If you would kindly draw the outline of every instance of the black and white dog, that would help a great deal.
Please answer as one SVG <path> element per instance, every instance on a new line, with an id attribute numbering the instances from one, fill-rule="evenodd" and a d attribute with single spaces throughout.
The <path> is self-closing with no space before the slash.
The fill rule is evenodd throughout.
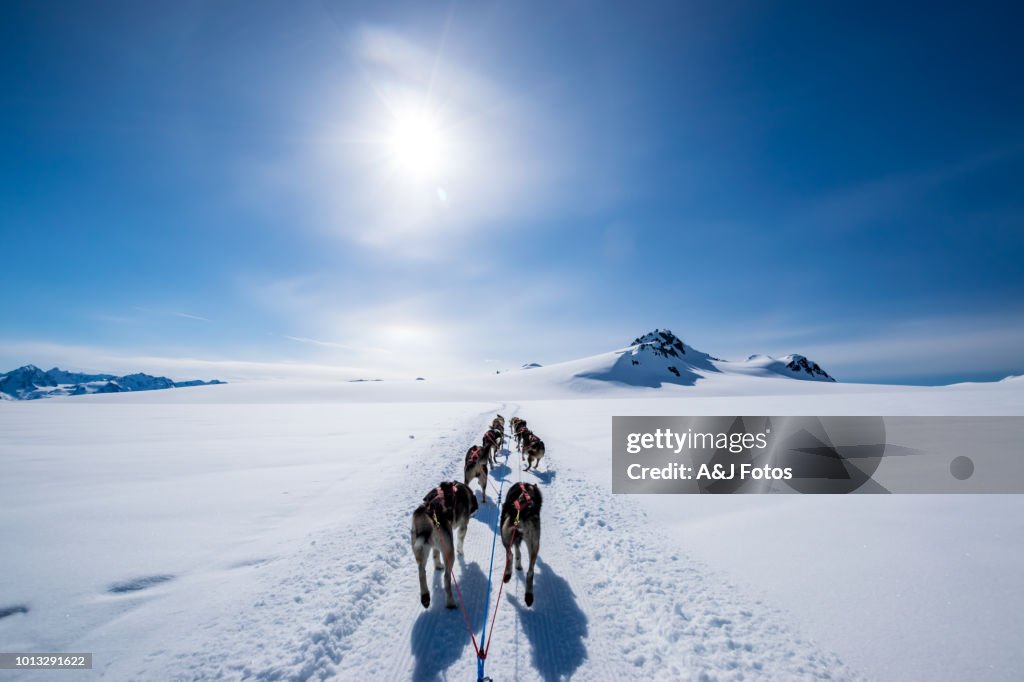
<path id="1" fill-rule="evenodd" d="M 526 424 L 525 420 L 522 420 L 518 425 L 513 433 L 514 438 L 516 442 L 517 448 L 522 453 L 522 448 L 523 440 L 529 436 L 532 433 Z"/>
<path id="2" fill-rule="evenodd" d="M 488 467 L 489 459 L 487 450 L 479 445 L 475 445 L 470 447 L 465 456 L 464 471 L 464 483 L 468 486 L 473 478 L 477 479 L 481 488 L 481 501 L 486 503 L 486 489 L 488 478 Z"/>
<path id="3" fill-rule="evenodd" d="M 426 583 L 425 565 L 432 548 L 435 570 L 445 570 L 444 585 L 447 609 L 456 607 L 451 588 L 451 572 L 455 557 L 453 538 L 453 529 L 458 529 L 458 555 L 463 555 L 463 545 L 470 517 L 478 510 L 478 503 L 474 494 L 465 484 L 447 480 L 431 491 L 423 499 L 423 503 L 413 512 L 411 531 L 412 549 L 417 562 L 422 605 L 426 609 L 430 603 L 430 593 Z M 444 564 L 440 561 L 443 552 Z"/>
<path id="4" fill-rule="evenodd" d="M 504 443 L 504 433 L 496 429 L 491 429 L 485 433 L 482 439 L 482 444 L 484 448 L 488 450 L 488 459 L 492 465 L 496 463 L 496 457 L 500 452 Z"/>
<path id="5" fill-rule="evenodd" d="M 535 469 L 545 454 L 545 446 L 542 440 L 534 434 L 531 433 L 523 439 L 522 446 L 522 459 L 528 464 L 524 470 L 528 472 L 531 468 Z"/>
<path id="6" fill-rule="evenodd" d="M 507 583 L 511 577 L 511 552 L 514 544 L 516 570 L 522 571 L 521 550 L 520 545 L 525 539 L 530 556 L 529 568 L 526 577 L 525 604 L 532 607 L 534 599 L 534 568 L 538 556 L 541 531 L 541 513 L 542 500 L 540 489 L 533 483 L 515 483 L 508 491 L 501 511 L 500 524 L 502 541 L 506 551 L 506 564 L 503 581 Z"/>

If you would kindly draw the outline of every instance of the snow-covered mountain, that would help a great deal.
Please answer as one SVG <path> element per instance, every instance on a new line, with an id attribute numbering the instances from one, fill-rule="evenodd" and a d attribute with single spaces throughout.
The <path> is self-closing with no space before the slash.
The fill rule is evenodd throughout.
<path id="1" fill-rule="evenodd" d="M 137 373 L 121 376 L 110 374 L 91 374 L 70 372 L 54 367 L 46 372 L 31 364 L 0 374 L 0 399 L 29 400 L 58 396 L 157 390 L 171 388 L 219 384 L 226 383 L 219 380 L 204 381 L 196 380 L 176 382 L 166 377 Z"/>
<path id="2" fill-rule="evenodd" d="M 537 392 L 548 393 L 559 388 L 587 392 L 609 388 L 609 384 L 658 389 L 664 384 L 688 386 L 726 382 L 741 391 L 748 378 L 796 379 L 803 381 L 835 383 L 835 379 L 817 363 L 800 354 L 790 354 L 777 358 L 760 354 L 751 355 L 746 360 L 728 361 L 688 346 L 669 329 L 656 329 L 632 340 L 627 347 L 596 355 L 545 365 L 533 362 L 522 365 L 519 369 L 531 371 L 498 370 L 501 390 L 508 391 L 515 385 L 518 395 Z"/>
<path id="3" fill-rule="evenodd" d="M 747 360 L 735 362 L 723 360 L 689 346 L 667 329 L 657 329 L 633 340 L 629 347 L 564 365 L 573 365 L 575 378 L 608 381 L 632 385 L 656 387 L 664 383 L 689 385 L 716 375 L 742 375 L 758 377 L 783 377 L 808 381 L 835 382 L 834 378 L 817 364 L 802 355 L 792 354 L 777 358 L 765 355 L 751 355 Z"/>

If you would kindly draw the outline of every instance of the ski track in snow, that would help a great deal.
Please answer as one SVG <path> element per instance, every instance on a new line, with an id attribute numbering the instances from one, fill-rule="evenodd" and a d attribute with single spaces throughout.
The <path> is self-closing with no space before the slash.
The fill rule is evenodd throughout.
<path id="1" fill-rule="evenodd" d="M 747 597 L 647 529 L 646 516 L 629 501 L 557 466 L 557 448 L 570 445 L 551 440 L 539 473 L 517 471 L 519 456 L 513 451 L 491 474 L 496 487 L 504 479 L 503 495 L 516 480 L 539 482 L 544 493 L 543 530 L 532 609 L 522 602 L 524 573 L 516 571 L 505 589 L 486 666 L 494 680 L 613 680 L 641 678 L 655 680 L 860 680 L 838 658 L 799 636 L 784 614 Z M 441 572 L 427 565 L 433 600 L 428 610 L 420 606 L 415 566 L 408 540 L 409 517 L 415 504 L 438 480 L 462 479 L 462 452 L 484 432 L 493 410 L 470 417 L 445 439 L 419 446 L 420 457 L 406 466 L 398 485 L 379 492 L 380 509 L 371 510 L 362 524 L 316 533 L 298 556 L 235 566 L 234 570 L 260 571 L 250 608 L 214 616 L 175 652 L 157 651 L 149 657 L 152 667 L 134 670 L 107 669 L 110 679 L 233 680 L 419 680 L 476 679 L 477 659 L 460 609 L 445 609 Z M 455 573 L 476 636 L 479 641 L 494 525 L 498 510 L 495 488 L 488 487 L 488 501 L 472 520 Z M 495 549 L 489 627 L 504 564 L 504 553 L 499 537 Z M 497 409 L 509 419 L 517 407 L 503 404 Z"/>

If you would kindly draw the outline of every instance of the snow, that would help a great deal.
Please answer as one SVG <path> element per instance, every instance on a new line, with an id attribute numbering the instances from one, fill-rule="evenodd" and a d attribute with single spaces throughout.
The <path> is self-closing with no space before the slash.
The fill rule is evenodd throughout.
<path id="1" fill-rule="evenodd" d="M 744 679 L 1018 679 L 1024 657 L 1017 646 L 1024 603 L 1022 501 L 1018 496 L 612 496 L 609 417 L 628 414 L 848 414 L 1003 415 L 1024 413 L 1024 383 L 1013 381 L 938 387 L 861 386 L 712 371 L 690 385 L 643 386 L 584 377 L 613 367 L 619 353 L 464 380 L 349 382 L 246 382 L 163 391 L 79 396 L 0 404 L 0 430 L 3 434 L 0 530 L 0 651 L 92 651 L 95 669 L 75 679 L 475 679 L 475 655 L 460 612 L 444 610 L 436 573 L 432 607 L 422 610 L 408 537 L 409 516 L 425 492 L 442 479 L 459 477 L 464 450 L 478 439 L 495 413 L 523 416 L 547 444 L 539 473 L 520 472 L 514 455 L 495 471 L 495 485 L 526 479 L 544 486 L 545 514 L 534 607 L 524 607 L 519 573 L 505 588 L 486 669 L 497 680 Z M 479 638 L 495 508 L 493 488 L 471 526 L 456 574 Z M 39 673 L 6 672 L 2 679 L 43 679 Z"/>

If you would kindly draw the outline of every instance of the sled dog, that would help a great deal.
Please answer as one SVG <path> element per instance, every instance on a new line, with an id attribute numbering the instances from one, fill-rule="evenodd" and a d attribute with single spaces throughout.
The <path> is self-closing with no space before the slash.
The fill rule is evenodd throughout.
<path id="1" fill-rule="evenodd" d="M 524 438 L 525 439 L 530 436 L 532 432 L 527 427 L 524 421 L 518 427 L 514 433 L 514 436 L 518 450 L 522 452 Z"/>
<path id="2" fill-rule="evenodd" d="M 540 516 L 542 501 L 540 490 L 537 485 L 529 483 L 516 483 L 509 489 L 502 507 L 500 519 L 501 538 L 506 551 L 506 563 L 503 581 L 507 583 L 511 577 L 511 558 L 514 544 L 516 570 L 522 571 L 521 551 L 520 544 L 525 540 L 529 554 L 529 566 L 526 576 L 525 604 L 532 607 L 534 599 L 534 568 L 538 556 L 541 530 L 541 520 Z"/>
<path id="3" fill-rule="evenodd" d="M 463 555 L 463 545 L 470 517 L 479 509 L 475 495 L 465 484 L 454 481 L 441 482 L 423 498 L 423 503 L 412 513 L 411 544 L 418 568 L 421 602 L 425 609 L 430 605 L 430 596 L 425 573 L 425 566 L 432 548 L 435 570 L 445 570 L 444 585 L 447 608 L 456 608 L 451 589 L 452 571 L 455 557 L 453 531 L 458 530 L 458 555 Z"/>
<path id="4" fill-rule="evenodd" d="M 504 442 L 504 433 L 495 429 L 491 429 L 483 436 L 482 443 L 484 447 L 489 447 L 493 450 L 490 454 L 490 460 L 493 465 L 496 461 L 495 458 L 500 451 Z"/>
<path id="5" fill-rule="evenodd" d="M 530 433 L 528 437 L 524 438 L 522 446 L 522 459 L 528 463 L 524 471 L 528 471 L 532 468 L 536 468 L 545 453 L 545 447 L 543 441 L 534 434 Z"/>
<path id="6" fill-rule="evenodd" d="M 465 456 L 464 471 L 464 482 L 467 488 L 474 477 L 478 480 L 481 490 L 481 502 L 486 502 L 486 489 L 488 477 L 488 466 L 489 458 L 485 449 L 478 445 L 473 445 L 467 452 Z"/>

